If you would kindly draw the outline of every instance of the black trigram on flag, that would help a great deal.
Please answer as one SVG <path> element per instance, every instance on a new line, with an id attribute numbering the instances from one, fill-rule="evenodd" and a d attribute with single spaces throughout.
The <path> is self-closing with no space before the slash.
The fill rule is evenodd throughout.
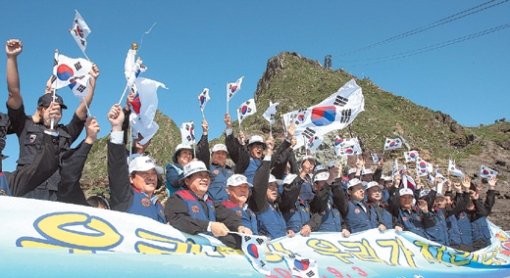
<path id="1" fill-rule="evenodd" d="M 334 105 L 339 106 L 343 106 L 347 104 L 348 100 L 348 99 L 343 97 L 339 95 L 337 95 L 335 101 L 334 100 Z"/>
<path id="2" fill-rule="evenodd" d="M 349 121 L 351 117 L 351 111 L 352 113 L 351 109 L 346 109 L 341 111 L 341 116 L 340 121 L 341 123 L 345 123 L 349 122 Z"/>
<path id="3" fill-rule="evenodd" d="M 79 85 L 79 86 L 75 89 L 81 93 L 83 93 L 85 90 L 86 88 L 87 87 L 80 84 Z"/>
<path id="4" fill-rule="evenodd" d="M 306 273 L 307 277 L 313 277 L 315 274 L 316 273 L 312 270 Z"/>
<path id="5" fill-rule="evenodd" d="M 308 139 L 306 140 L 309 140 L 314 136 L 316 132 L 312 129 L 308 127 L 303 131 L 302 135 Z"/>
<path id="6" fill-rule="evenodd" d="M 76 62 L 74 65 L 75 69 L 79 71 L 82 67 L 81 63 L 80 62 Z"/>

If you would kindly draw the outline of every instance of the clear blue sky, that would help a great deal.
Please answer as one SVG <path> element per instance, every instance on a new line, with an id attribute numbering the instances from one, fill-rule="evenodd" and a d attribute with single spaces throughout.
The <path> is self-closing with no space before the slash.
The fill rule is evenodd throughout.
<path id="1" fill-rule="evenodd" d="M 301 0 L 285 1 L 155 1 L 3 1 L 0 19 L 0 38 L 3 44 L 8 38 L 20 38 L 25 46 L 19 60 L 22 93 L 27 113 L 31 114 L 35 110 L 37 98 L 43 93 L 45 82 L 52 70 L 54 48 L 71 57 L 83 56 L 68 31 L 77 8 L 92 29 L 88 42 L 87 55 L 100 66 L 101 73 L 91 111 L 99 120 L 102 130 L 100 135 L 105 136 L 109 130 L 106 114 L 110 106 L 118 100 L 124 86 L 123 63 L 131 42 L 139 42 L 142 34 L 156 21 L 156 26 L 145 38 L 139 54 L 150 69 L 143 76 L 164 82 L 170 90 L 159 90 L 160 111 L 172 118 L 178 124 L 192 119 L 199 125 L 202 118 L 196 97 L 204 87 L 209 87 L 212 99 L 204 111 L 209 122 L 212 137 L 218 136 L 224 128 L 223 117 L 225 110 L 225 84 L 245 75 L 242 90 L 231 101 L 230 110 L 234 111 L 240 103 L 252 97 L 269 58 L 283 51 L 295 51 L 306 57 L 323 62 L 324 56 L 330 54 L 333 58 L 333 69 L 342 68 L 359 77 L 368 77 L 385 90 L 407 98 L 418 104 L 447 113 L 463 125 L 470 126 L 493 123 L 495 119 L 503 118 L 510 119 L 510 51 L 510 28 L 481 37 L 418 55 L 387 61 L 374 60 L 448 41 L 510 22 L 510 1 L 427 31 L 397 41 L 347 55 L 345 53 L 433 22 L 488 1 L 445 1 L 441 0 L 425 1 L 305 1 Z M 18 155 L 16 135 L 11 135 L 4 154 L 11 156 L 4 163 L 4 170 L 13 170 Z M 78 101 L 67 88 L 59 91 L 73 111 Z M 6 103 L 7 93 L 5 84 L 0 95 L 0 102 Z M 5 54 L 1 60 L 0 75 L 5 77 Z M 69 121 L 72 111 L 65 111 L 63 123 Z"/>

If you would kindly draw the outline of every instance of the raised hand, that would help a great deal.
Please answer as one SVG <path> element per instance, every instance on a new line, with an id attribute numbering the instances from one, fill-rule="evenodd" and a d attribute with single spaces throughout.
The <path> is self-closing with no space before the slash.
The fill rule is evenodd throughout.
<path id="1" fill-rule="evenodd" d="M 93 65 L 89 73 L 89 74 L 92 78 L 97 79 L 99 77 L 100 73 L 98 66 L 95 64 L 93 64 Z"/>
<path id="2" fill-rule="evenodd" d="M 122 129 L 122 124 L 124 120 L 124 113 L 122 110 L 121 106 L 117 104 L 116 104 L 111 107 L 111 108 L 108 114 L 108 119 L 112 127 L 112 131 L 121 131 Z"/>
<path id="3" fill-rule="evenodd" d="M 10 39 L 6 42 L 6 46 L 5 48 L 7 56 L 8 57 L 16 57 L 21 53 L 23 49 L 23 45 L 21 40 L 17 39 Z"/>
<path id="4" fill-rule="evenodd" d="M 471 183 L 471 178 L 469 176 L 465 175 L 461 183 L 463 188 L 464 188 L 465 191 L 469 190 Z"/>
<path id="5" fill-rule="evenodd" d="M 93 144 L 97 139 L 97 136 L 100 131 L 100 128 L 96 118 L 92 117 L 88 117 L 85 123 L 86 131 L 86 136 L 85 143 L 89 144 Z"/>
<path id="6" fill-rule="evenodd" d="M 207 135 L 208 133 L 208 123 L 206 119 L 203 119 L 202 122 L 202 129 L 203 135 Z"/>

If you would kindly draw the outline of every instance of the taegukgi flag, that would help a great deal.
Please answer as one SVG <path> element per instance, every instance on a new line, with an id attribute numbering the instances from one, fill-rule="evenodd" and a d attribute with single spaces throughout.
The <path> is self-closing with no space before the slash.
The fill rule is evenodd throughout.
<path id="1" fill-rule="evenodd" d="M 240 106 L 237 111 L 238 119 L 239 123 L 240 123 L 247 117 L 255 114 L 257 110 L 256 111 L 256 107 L 254 99 L 249 99 Z"/>
<path id="2" fill-rule="evenodd" d="M 53 74 L 51 87 L 54 89 L 59 89 L 61 88 L 77 82 L 77 81 L 81 80 L 83 85 L 87 87 L 89 73 L 92 68 L 92 63 L 86 59 L 80 58 L 70 58 L 55 51 Z M 81 79 L 86 79 L 87 82 L 85 82 Z M 84 88 L 80 91 L 83 91 L 87 88 Z"/>
<path id="3" fill-rule="evenodd" d="M 360 112 L 364 111 L 364 98 L 361 87 L 357 85 L 354 79 L 352 79 L 327 98 L 318 104 L 303 110 L 294 111 L 284 114 L 284 121 L 287 129 L 293 120 L 296 124 L 295 134 L 297 139 L 296 147 L 300 147 L 304 144 L 303 137 L 299 135 L 308 127 L 316 131 L 317 136 L 322 136 L 331 131 L 342 129 L 348 126 L 357 116 Z"/>
<path id="4" fill-rule="evenodd" d="M 232 97 L 240 90 L 241 90 L 241 86 L 243 81 L 244 76 L 241 76 L 236 82 L 232 83 L 227 83 L 226 87 L 227 93 L 227 102 L 229 102 Z"/>
<path id="5" fill-rule="evenodd" d="M 80 14 L 76 9 L 75 11 L 75 15 L 72 28 L 69 31 L 71 35 L 74 39 L 82 51 L 85 52 L 85 50 L 87 46 L 87 39 L 88 35 L 92 32 L 88 25 Z"/>
<path id="6" fill-rule="evenodd" d="M 206 103 L 210 100 L 209 90 L 208 88 L 204 88 L 202 92 L 198 95 L 198 99 L 200 106 L 201 111 L 203 112 L 205 108 Z"/>

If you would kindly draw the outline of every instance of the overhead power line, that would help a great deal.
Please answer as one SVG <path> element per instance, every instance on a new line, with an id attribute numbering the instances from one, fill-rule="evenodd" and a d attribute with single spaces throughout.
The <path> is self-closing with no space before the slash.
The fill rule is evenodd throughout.
<path id="1" fill-rule="evenodd" d="M 443 42 L 438 43 L 420 48 L 403 52 L 398 53 L 393 55 L 376 58 L 368 59 L 363 60 L 368 62 L 367 63 L 355 65 L 366 65 L 373 64 L 401 59 L 432 51 L 446 47 L 452 45 L 459 43 L 477 38 L 483 36 L 509 28 L 510 28 L 510 23 L 507 23 L 480 31 L 475 33 L 470 34 L 450 40 Z M 355 66 L 354 64 L 351 65 Z"/>
<path id="2" fill-rule="evenodd" d="M 339 55 L 339 56 L 343 56 L 359 52 L 392 42 L 400 40 L 426 31 L 437 27 L 460 19 L 480 12 L 493 7 L 506 3 L 510 0 L 491 0 L 486 2 L 443 18 L 424 26 L 413 29 L 393 36 L 378 42 L 372 43 L 363 47 L 346 52 Z"/>

